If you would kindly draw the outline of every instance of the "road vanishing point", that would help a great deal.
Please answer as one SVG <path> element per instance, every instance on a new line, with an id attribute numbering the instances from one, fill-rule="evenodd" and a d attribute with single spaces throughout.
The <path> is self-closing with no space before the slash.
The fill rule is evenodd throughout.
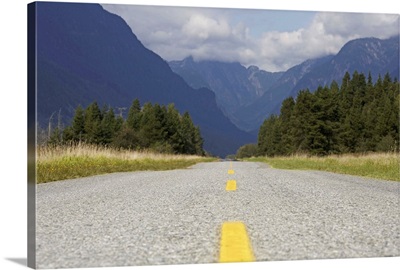
<path id="1" fill-rule="evenodd" d="M 38 268 L 63 268 L 205 263 L 254 261 L 382 257 L 400 255 L 400 227 L 399 223 L 400 207 L 400 183 L 317 171 L 280 170 L 269 168 L 266 164 L 250 162 L 213 162 L 198 164 L 187 169 L 169 171 L 118 173 L 41 184 L 37 185 L 36 259 Z"/>

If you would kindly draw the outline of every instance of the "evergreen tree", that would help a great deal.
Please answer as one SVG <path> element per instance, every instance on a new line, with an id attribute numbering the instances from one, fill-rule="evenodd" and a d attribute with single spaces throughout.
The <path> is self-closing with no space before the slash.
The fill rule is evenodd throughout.
<path id="1" fill-rule="evenodd" d="M 293 97 L 289 97 L 282 102 L 281 111 L 280 109 L 281 131 L 281 138 L 279 148 L 279 154 L 287 155 L 294 151 L 293 142 L 293 131 L 294 133 L 292 120 L 293 118 L 293 114 L 295 103 Z"/>
<path id="2" fill-rule="evenodd" d="M 194 131 L 194 140 L 195 154 L 201 156 L 205 155 L 205 153 L 203 149 L 203 145 L 204 141 L 201 135 L 201 132 L 199 127 L 197 126 Z"/>
<path id="3" fill-rule="evenodd" d="M 122 126 L 120 130 L 117 132 L 112 140 L 111 145 L 114 147 L 118 149 L 122 149 L 137 150 L 141 148 L 140 141 L 139 137 L 137 132 L 136 132 L 132 129 L 126 126 Z"/>
<path id="4" fill-rule="evenodd" d="M 63 142 L 67 143 L 75 141 L 79 141 L 80 140 L 75 140 L 74 135 L 72 128 L 72 126 L 67 126 L 62 132 L 62 136 L 61 134 L 62 140 Z"/>
<path id="5" fill-rule="evenodd" d="M 76 108 L 74 116 L 72 122 L 71 128 L 72 134 L 71 139 L 76 142 L 78 142 L 82 141 L 85 137 L 85 114 L 83 109 L 80 104 L 78 107 Z"/>
<path id="6" fill-rule="evenodd" d="M 140 121 L 139 138 L 140 143 L 141 147 L 145 148 L 149 148 L 150 146 L 153 142 L 152 138 L 155 124 L 155 118 L 152 114 L 153 106 L 152 104 L 148 102 L 149 103 L 145 103 L 142 109 L 141 117 Z"/>
<path id="7" fill-rule="evenodd" d="M 88 106 L 85 111 L 85 125 L 84 127 L 85 135 L 86 142 L 91 143 L 98 143 L 101 135 L 101 112 L 97 103 L 98 102 L 94 102 Z"/>
<path id="8" fill-rule="evenodd" d="M 149 103 L 145 103 L 142 110 L 138 99 L 133 100 L 126 122 L 121 115 L 116 116 L 112 108 L 105 106 L 100 110 L 97 102 L 91 103 L 88 107 L 84 109 L 79 105 L 76 109 L 72 120 L 71 125 L 62 130 L 60 125 L 50 133 L 49 130 L 48 140 L 50 144 L 56 145 L 60 144 L 64 141 L 69 142 L 83 142 L 100 145 L 109 145 L 116 148 L 131 149 L 150 149 L 160 152 L 192 154 L 199 155 L 204 155 L 203 144 L 200 128 L 194 125 L 188 112 L 181 116 L 173 104 L 169 104 L 168 107 Z"/>
<path id="9" fill-rule="evenodd" d="M 266 151 L 267 147 L 266 144 L 267 132 L 268 124 L 267 122 L 270 117 L 268 119 L 264 120 L 263 124 L 260 126 L 258 134 L 257 147 L 257 154 L 258 156 L 262 156 L 266 155 Z"/>
<path id="10" fill-rule="evenodd" d="M 114 134 L 117 134 L 122 128 L 124 124 L 124 120 L 122 116 L 120 115 L 118 115 L 115 120 L 114 130 Z"/>
<path id="11" fill-rule="evenodd" d="M 328 134 L 329 146 L 329 154 L 339 154 L 339 143 L 340 117 L 339 94 L 340 92 L 339 87 L 336 81 L 332 81 L 330 88 L 330 102 L 327 109 L 328 115 L 327 119 L 327 123 L 330 129 L 330 134 Z"/>
<path id="12" fill-rule="evenodd" d="M 266 119 L 261 127 L 259 132 L 258 153 L 260 155 L 274 156 L 281 153 L 278 152 L 277 144 L 278 145 L 279 143 L 279 136 L 280 138 L 279 129 L 278 118 L 276 115 L 272 115 L 267 119 Z"/>
<path id="13" fill-rule="evenodd" d="M 101 131 L 101 135 L 99 139 L 99 143 L 107 145 L 111 143 L 115 134 L 115 129 L 116 121 L 114 112 L 115 111 L 111 108 L 106 111 L 104 111 L 104 116 L 101 122 L 101 126 L 100 127 Z"/>
<path id="14" fill-rule="evenodd" d="M 293 140 L 295 151 L 299 153 L 309 152 L 313 139 L 311 133 L 312 126 L 316 125 L 316 118 L 314 114 L 313 116 L 312 110 L 315 99 L 308 89 L 299 92 L 297 97 L 296 102 L 293 113 L 294 118 L 293 120 L 294 136 L 294 140 Z"/>
<path id="15" fill-rule="evenodd" d="M 182 153 L 187 154 L 196 154 L 196 149 L 195 145 L 196 139 L 196 129 L 194 125 L 188 112 L 185 112 L 182 117 L 181 122 L 181 128 L 180 126 L 182 137 L 183 146 L 182 149 Z"/>
<path id="16" fill-rule="evenodd" d="M 334 134 L 335 126 L 333 123 L 337 121 L 338 109 L 335 97 L 335 93 L 330 89 L 326 87 L 319 87 L 314 94 L 316 99 L 312 106 L 312 111 L 314 122 L 310 129 L 309 137 L 311 137 L 310 150 L 311 154 L 320 155 L 325 155 L 331 152 L 333 150 L 331 149 L 334 139 Z M 335 84 L 332 85 L 335 87 Z"/>
<path id="17" fill-rule="evenodd" d="M 140 103 L 138 99 L 135 99 L 132 103 L 132 104 L 129 110 L 126 122 L 128 127 L 134 130 L 135 131 L 139 131 L 140 127 L 141 117 L 141 108 Z"/>
<path id="18" fill-rule="evenodd" d="M 365 98 L 364 100 L 366 104 L 370 104 L 375 99 L 374 94 L 374 88 L 373 81 L 371 73 L 369 73 L 368 76 L 367 81 L 365 94 Z"/>
<path id="19" fill-rule="evenodd" d="M 48 141 L 48 144 L 54 146 L 56 145 L 60 145 L 62 141 L 62 135 L 61 131 L 57 126 L 52 132 Z"/>
<path id="20" fill-rule="evenodd" d="M 183 151 L 183 136 L 180 131 L 181 119 L 181 117 L 179 113 L 176 109 L 174 105 L 175 104 L 169 104 L 167 109 L 166 116 L 166 132 L 168 140 L 168 143 L 171 147 L 174 153 L 182 153 Z"/>
<path id="21" fill-rule="evenodd" d="M 156 140 L 163 143 L 167 141 L 167 134 L 168 136 L 166 124 L 167 123 L 166 116 L 167 111 L 165 107 L 166 106 L 160 106 L 160 105 L 156 103 L 153 108 L 154 112 L 154 116 L 156 120 L 157 126 L 156 124 L 157 135 Z"/>
<path id="22" fill-rule="evenodd" d="M 295 100 L 289 98 L 283 101 L 279 116 L 272 115 L 264 121 L 260 128 L 258 138 L 258 155 L 287 155 L 295 153 L 305 153 L 315 155 L 324 155 L 334 153 L 362 152 L 375 151 L 399 151 L 399 107 L 400 97 L 398 80 L 393 82 L 388 74 L 382 79 L 380 75 L 374 86 L 371 74 L 366 78 L 363 73 L 354 72 L 352 78 L 348 72 L 344 75 L 340 89 L 337 83 L 333 81 L 330 87 L 319 87 L 313 94 L 308 90 L 303 90 L 299 92 Z"/>

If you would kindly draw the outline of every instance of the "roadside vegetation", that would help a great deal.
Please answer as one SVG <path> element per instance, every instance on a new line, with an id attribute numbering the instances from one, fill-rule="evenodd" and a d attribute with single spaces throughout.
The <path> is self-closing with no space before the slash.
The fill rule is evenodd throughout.
<path id="1" fill-rule="evenodd" d="M 203 149 L 203 140 L 199 127 L 195 126 L 188 112 L 180 114 L 173 104 L 166 106 L 148 102 L 141 106 L 139 100 L 135 99 L 128 111 L 126 119 L 122 117 L 122 110 L 119 115 L 114 113 L 114 109 L 112 107 L 105 105 L 101 109 L 95 100 L 85 108 L 79 105 L 76 109 L 70 125 L 63 127 L 60 115 L 56 128 L 51 128 L 52 121 L 50 121 L 44 144 L 55 146 L 82 143 L 101 146 L 106 146 L 117 149 L 131 149 L 141 151 L 148 151 L 175 154 L 182 154 L 203 156 L 207 154 Z"/>
<path id="2" fill-rule="evenodd" d="M 319 170 L 352 175 L 375 178 L 389 180 L 400 181 L 400 157 L 398 153 L 374 153 L 370 154 L 356 154 L 334 155 L 322 157 L 313 156 L 297 155 L 282 157 L 256 157 L 244 159 L 248 161 L 256 161 L 268 163 L 272 168 L 283 169 L 314 170 Z"/>
<path id="3" fill-rule="evenodd" d="M 70 144 L 72 145 L 46 146 L 39 146 L 37 153 L 37 183 L 43 183 L 65 179 L 69 179 L 115 172 L 141 171 L 148 170 L 154 171 L 186 168 L 199 162 L 207 162 L 214 161 L 215 158 L 201 156 L 169 154 L 146 151 L 119 150 L 105 146 L 82 144 Z"/>
<path id="4" fill-rule="evenodd" d="M 289 97 L 283 101 L 280 110 L 280 116 L 272 115 L 261 125 L 258 136 L 257 154 L 263 156 L 287 156 L 299 154 L 322 156 L 336 154 L 382 152 L 395 152 L 399 150 L 399 106 L 400 102 L 399 83 L 396 78 L 392 80 L 388 74 L 373 83 L 371 75 L 366 76 L 355 71 L 352 78 L 348 72 L 343 77 L 340 87 L 334 80 L 330 86 L 318 87 L 313 93 L 307 89 L 299 92 L 296 98 Z"/>
<path id="5" fill-rule="evenodd" d="M 382 79 L 380 75 L 374 84 L 371 74 L 367 76 L 355 71 L 351 77 L 349 73 L 344 74 L 340 87 L 334 80 L 330 86 L 318 87 L 313 93 L 307 89 L 300 91 L 296 98 L 290 97 L 284 100 L 281 106 L 279 115 L 270 115 L 260 127 L 257 144 L 250 144 L 242 146 L 236 154 L 235 158 L 266 162 L 275 168 L 292 169 L 322 170 L 327 171 L 383 179 L 400 181 L 399 138 L 399 106 L 400 102 L 399 83 L 396 77 L 393 81 L 387 73 Z"/>
<path id="6" fill-rule="evenodd" d="M 171 103 L 167 106 L 157 104 L 146 103 L 142 106 L 138 99 L 134 99 L 124 119 L 121 108 L 119 115 L 114 113 L 114 108 L 104 105 L 101 109 L 95 100 L 85 108 L 79 105 L 76 109 L 70 125 L 64 126 L 59 115 L 57 125 L 53 128 L 51 118 L 47 130 L 38 128 L 37 171 L 37 183 L 42 183 L 59 180 L 116 172 L 152 170 L 152 171 L 185 168 L 197 163 L 214 160 L 203 150 L 203 140 L 199 127 L 195 126 L 188 112 L 181 114 Z"/>

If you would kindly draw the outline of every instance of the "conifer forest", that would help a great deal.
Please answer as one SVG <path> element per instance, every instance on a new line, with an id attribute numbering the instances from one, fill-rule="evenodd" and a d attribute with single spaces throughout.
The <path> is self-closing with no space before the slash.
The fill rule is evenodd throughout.
<path id="1" fill-rule="evenodd" d="M 199 155 L 204 155 L 203 144 L 203 140 L 201 136 L 199 127 L 194 125 L 188 111 L 181 115 L 172 103 L 167 106 L 162 106 L 158 104 L 145 103 L 142 108 L 139 100 L 135 99 L 129 109 L 126 119 L 123 118 L 122 114 L 116 115 L 113 108 L 105 106 L 101 109 L 96 101 L 95 101 L 85 108 L 77 107 L 70 125 L 63 128 L 57 127 L 52 130 L 51 135 L 48 141 L 48 145 L 55 145 L 75 143 L 81 143 L 107 146 L 118 149 L 147 150 L 163 153 Z"/>
<path id="2" fill-rule="evenodd" d="M 257 155 L 270 156 L 299 154 L 316 155 L 321 156 L 331 154 L 378 152 L 398 151 L 399 139 L 399 84 L 397 79 L 392 80 L 387 73 L 383 78 L 380 75 L 375 84 L 370 75 L 366 76 L 356 71 L 352 76 L 348 73 L 344 75 L 340 88 L 337 82 L 333 81 L 329 87 L 318 87 L 314 93 L 307 89 L 299 92 L 296 98 L 290 97 L 283 101 L 279 115 L 272 115 L 263 122 L 258 134 Z"/>

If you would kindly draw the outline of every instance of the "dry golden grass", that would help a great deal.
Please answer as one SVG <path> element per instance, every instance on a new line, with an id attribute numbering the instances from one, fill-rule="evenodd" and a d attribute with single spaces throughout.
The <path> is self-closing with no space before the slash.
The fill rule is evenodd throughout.
<path id="1" fill-rule="evenodd" d="M 188 167 L 199 162 L 206 162 L 216 160 L 213 158 L 207 158 L 198 156 L 182 155 L 163 154 L 146 151 L 138 151 L 118 150 L 106 147 L 92 145 L 78 144 L 76 145 L 47 147 L 39 146 L 37 150 L 37 183 L 42 183 L 59 180 L 76 178 L 107 173 L 146 170 L 168 170 Z"/>
<path id="2" fill-rule="evenodd" d="M 275 168 L 282 169 L 294 169 L 317 170 L 321 170 L 339 173 L 348 174 L 381 179 L 400 181 L 400 157 L 399 153 L 370 153 L 368 154 L 355 154 L 333 155 L 325 157 L 317 157 L 301 155 L 295 155 L 287 157 L 276 157 L 272 158 L 268 157 L 254 158 L 248 160 L 266 162 Z"/>
<path id="3" fill-rule="evenodd" d="M 38 161 L 49 161 L 62 158 L 71 157 L 92 157 L 117 158 L 123 160 L 151 159 L 155 160 L 166 159 L 172 160 L 177 159 L 186 159 L 191 160 L 201 158 L 203 158 L 199 156 L 187 155 L 181 155 L 158 153 L 147 151 L 120 150 L 104 146 L 93 145 L 85 144 L 73 144 L 65 146 L 38 146 L 37 153 Z"/>

